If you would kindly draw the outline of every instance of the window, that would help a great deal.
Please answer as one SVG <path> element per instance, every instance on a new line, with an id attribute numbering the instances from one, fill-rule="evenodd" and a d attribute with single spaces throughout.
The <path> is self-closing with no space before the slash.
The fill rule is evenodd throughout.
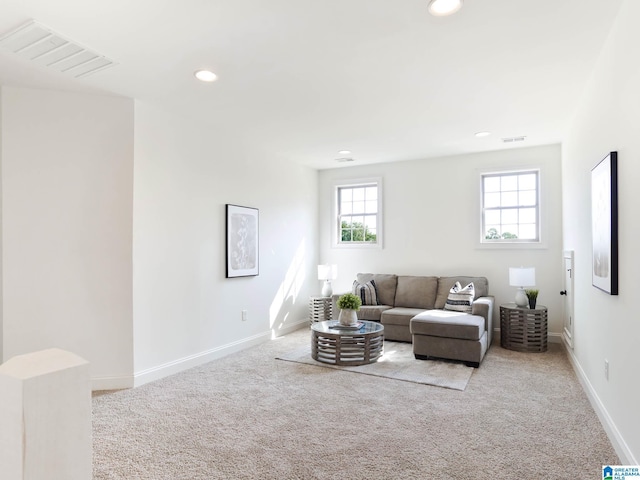
<path id="1" fill-rule="evenodd" d="M 540 242 L 539 211 L 539 170 L 523 171 L 481 175 L 482 189 L 482 243 L 501 243 Z"/>
<path id="2" fill-rule="evenodd" d="M 336 186 L 336 203 L 337 207 L 336 230 L 336 244 L 341 245 L 381 245 L 381 203 L 380 180 L 360 182 Z"/>

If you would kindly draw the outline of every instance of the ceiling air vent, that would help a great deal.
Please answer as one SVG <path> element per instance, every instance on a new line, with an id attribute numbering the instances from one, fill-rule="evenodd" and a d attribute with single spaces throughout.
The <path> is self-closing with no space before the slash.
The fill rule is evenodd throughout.
<path id="1" fill-rule="evenodd" d="M 512 137 L 502 138 L 503 143 L 507 143 L 520 142 L 525 140 L 526 136 L 519 136 L 515 137 Z"/>
<path id="2" fill-rule="evenodd" d="M 36 22 L 32 21 L 15 30 L 0 37 L 0 48 L 8 50 L 21 57 L 34 62 L 39 65 L 59 71 L 77 78 L 91 74 L 115 65 L 115 62 L 104 56 L 96 53 Z"/>
<path id="3" fill-rule="evenodd" d="M 340 163 L 352 162 L 355 160 L 352 158 L 347 157 L 343 157 L 341 158 L 337 158 L 336 161 Z"/>

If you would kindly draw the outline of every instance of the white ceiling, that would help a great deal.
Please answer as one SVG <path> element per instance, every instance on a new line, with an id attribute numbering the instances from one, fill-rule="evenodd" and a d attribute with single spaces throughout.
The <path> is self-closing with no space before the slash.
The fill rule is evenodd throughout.
<path id="1" fill-rule="evenodd" d="M 295 161 L 320 169 L 337 167 L 338 150 L 350 149 L 355 162 L 347 165 L 426 158 L 560 142 L 622 0 L 466 0 L 463 9 L 451 17 L 438 18 L 430 16 L 422 0 L 0 0 L 0 36 L 32 19 L 117 62 L 117 66 L 78 80 L 43 68 L 0 49 L 0 84 L 115 94 L 130 97 L 197 120 L 215 137 L 251 147 L 251 151 Z M 194 80 L 193 71 L 206 66 L 219 75 L 218 81 L 208 85 Z M 502 137 L 524 136 L 526 141 L 504 145 Z M 473 133 L 487 129 L 493 135 L 479 139 Z"/>

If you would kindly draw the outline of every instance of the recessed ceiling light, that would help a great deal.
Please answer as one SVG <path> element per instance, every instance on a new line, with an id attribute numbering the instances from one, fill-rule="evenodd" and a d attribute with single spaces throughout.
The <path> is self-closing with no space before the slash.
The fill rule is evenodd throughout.
<path id="1" fill-rule="evenodd" d="M 351 151 L 347 150 L 342 150 L 338 152 L 341 155 L 347 155 L 351 154 Z"/>
<path id="2" fill-rule="evenodd" d="M 216 74 L 208 70 L 197 70 L 194 74 L 197 79 L 202 81 L 205 82 L 212 82 L 216 80 L 218 78 Z"/>
<path id="3" fill-rule="evenodd" d="M 450 15 L 458 11 L 462 6 L 463 0 L 430 0 L 428 5 L 428 9 L 431 14 L 435 16 L 445 16 Z"/>
<path id="4" fill-rule="evenodd" d="M 491 135 L 491 132 L 485 131 L 481 131 L 474 134 L 474 135 L 479 138 L 484 137 Z"/>

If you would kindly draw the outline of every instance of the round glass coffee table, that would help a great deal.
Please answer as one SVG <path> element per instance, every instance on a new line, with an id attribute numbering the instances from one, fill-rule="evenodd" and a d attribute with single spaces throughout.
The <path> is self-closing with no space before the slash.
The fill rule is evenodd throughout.
<path id="1" fill-rule="evenodd" d="M 331 320 L 314 323 L 311 327 L 312 332 L 311 345 L 311 354 L 313 359 L 325 363 L 345 366 L 349 365 L 353 366 L 374 363 L 383 353 L 384 327 L 380 323 L 367 321 L 359 321 L 360 328 L 342 327 L 337 320 Z"/>

